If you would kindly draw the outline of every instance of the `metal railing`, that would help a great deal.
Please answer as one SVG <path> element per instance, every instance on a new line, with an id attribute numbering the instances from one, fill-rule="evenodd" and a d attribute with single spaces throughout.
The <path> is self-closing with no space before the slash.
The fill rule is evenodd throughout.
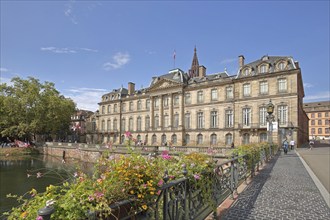
<path id="1" fill-rule="evenodd" d="M 232 158 L 220 164 L 215 164 L 212 172 L 202 173 L 201 178 L 205 178 L 210 181 L 203 182 L 205 186 L 201 187 L 194 181 L 188 178 L 190 174 L 184 166 L 182 172 L 184 177 L 173 181 L 168 182 L 170 173 L 166 170 L 163 177 L 165 184 L 158 190 L 161 190 L 156 200 L 148 204 L 148 210 L 146 211 L 139 209 L 127 213 L 127 215 L 116 219 L 130 219 L 134 216 L 134 219 L 175 220 L 184 220 L 188 219 L 201 220 L 211 215 L 216 219 L 216 208 L 229 196 L 233 197 L 237 192 L 239 185 L 246 181 L 248 177 L 253 177 L 260 166 L 276 154 L 276 148 L 268 147 L 260 150 L 259 155 L 242 155 L 244 156 L 233 155 Z M 95 213 L 89 213 L 88 219 L 99 219 Z M 126 205 L 132 202 L 127 200 L 117 203 Z M 120 210 L 120 204 L 116 207 Z"/>

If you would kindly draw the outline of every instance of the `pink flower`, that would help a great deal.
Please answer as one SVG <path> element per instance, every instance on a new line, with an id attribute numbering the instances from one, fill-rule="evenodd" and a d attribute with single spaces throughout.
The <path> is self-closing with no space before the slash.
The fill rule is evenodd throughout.
<path id="1" fill-rule="evenodd" d="M 127 131 L 125 132 L 125 136 L 129 138 L 133 136 L 132 135 L 131 132 Z"/>
<path id="2" fill-rule="evenodd" d="M 158 190 L 156 194 L 159 195 L 161 194 L 161 190 Z"/>
<path id="3" fill-rule="evenodd" d="M 157 185 L 160 186 L 162 186 L 164 182 L 162 179 L 160 179 Z"/>
<path id="4" fill-rule="evenodd" d="M 162 152 L 162 158 L 166 160 L 172 159 L 171 158 L 171 156 L 167 153 L 169 152 L 165 150 L 165 151 Z"/>
<path id="5" fill-rule="evenodd" d="M 196 180 L 199 180 L 200 178 L 201 177 L 197 174 L 195 174 L 193 175 Z"/>
<path id="6" fill-rule="evenodd" d="M 93 196 L 89 196 L 88 199 L 89 201 L 93 201 L 94 199 L 94 197 Z"/>
<path id="7" fill-rule="evenodd" d="M 41 216 L 39 216 L 35 219 L 38 220 L 43 220 L 43 217 Z"/>

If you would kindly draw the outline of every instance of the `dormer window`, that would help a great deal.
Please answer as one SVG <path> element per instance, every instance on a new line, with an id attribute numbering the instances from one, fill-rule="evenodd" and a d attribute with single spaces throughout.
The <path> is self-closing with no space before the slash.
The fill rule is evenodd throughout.
<path id="1" fill-rule="evenodd" d="M 278 69 L 281 71 L 285 69 L 285 62 L 280 62 L 278 65 Z"/>
<path id="2" fill-rule="evenodd" d="M 264 63 L 264 65 L 261 65 L 260 68 L 260 73 L 266 73 L 267 71 L 267 67 Z"/>
<path id="3" fill-rule="evenodd" d="M 244 68 L 243 74 L 244 76 L 248 76 L 250 71 L 249 70 L 247 67 L 245 70 Z"/>

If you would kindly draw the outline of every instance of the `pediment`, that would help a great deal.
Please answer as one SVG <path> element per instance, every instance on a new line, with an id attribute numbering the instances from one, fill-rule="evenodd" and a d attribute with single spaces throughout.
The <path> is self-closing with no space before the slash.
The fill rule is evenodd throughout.
<path id="1" fill-rule="evenodd" d="M 178 82 L 173 81 L 168 79 L 161 79 L 149 88 L 149 91 L 152 91 L 165 89 L 181 86 L 182 84 Z"/>

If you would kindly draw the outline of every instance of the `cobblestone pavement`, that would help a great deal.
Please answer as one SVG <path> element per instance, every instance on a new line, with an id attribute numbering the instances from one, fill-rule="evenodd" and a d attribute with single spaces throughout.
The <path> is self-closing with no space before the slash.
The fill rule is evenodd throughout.
<path id="1" fill-rule="evenodd" d="M 282 154 L 272 159 L 259 173 L 239 196 L 229 209 L 224 214 L 221 218 L 225 220 L 252 219 L 277 219 L 287 220 L 297 219 L 301 220 L 310 219 L 330 219 L 330 209 L 327 205 L 316 186 L 297 155 L 294 151 L 290 151 L 287 155 Z"/>

